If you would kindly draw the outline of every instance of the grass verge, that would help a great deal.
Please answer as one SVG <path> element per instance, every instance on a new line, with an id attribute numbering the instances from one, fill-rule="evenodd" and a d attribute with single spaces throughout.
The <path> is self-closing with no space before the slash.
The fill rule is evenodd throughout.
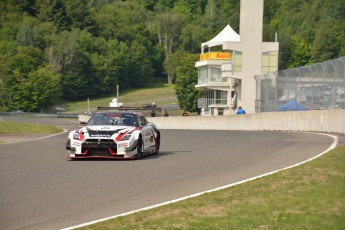
<path id="1" fill-rule="evenodd" d="M 2 121 L 4 122 L 0 122 L 0 134 L 4 134 L 9 133 L 13 134 L 14 133 L 22 134 L 26 134 L 53 133 L 58 133 L 63 131 L 62 129 L 54 126 L 41 124 L 37 124 L 20 122 L 12 122 Z"/>
<path id="2" fill-rule="evenodd" d="M 219 191 L 211 193 L 176 203 L 118 218 L 82 228 L 83 229 L 126 229 L 130 230 L 157 229 L 189 229 L 193 230 L 208 229 L 344 229 L 345 223 L 345 146 L 341 146 L 314 160 L 298 167 L 287 170 L 262 178 Z"/>
<path id="3" fill-rule="evenodd" d="M 144 104 L 155 102 L 156 106 L 171 104 L 176 104 L 178 103 L 174 89 L 175 85 L 171 84 L 157 84 L 150 87 L 145 88 L 141 89 L 131 89 L 120 91 L 119 98 L 120 102 L 124 104 L 124 106 L 140 106 L 140 108 Z M 116 95 L 114 92 L 114 95 L 109 96 L 100 98 L 90 98 L 89 105 L 89 109 L 94 112 L 98 109 L 96 107 L 109 106 L 109 104 Z M 64 106 L 68 112 L 83 112 L 87 111 L 88 107 L 87 98 L 83 101 L 69 102 L 65 103 Z"/>

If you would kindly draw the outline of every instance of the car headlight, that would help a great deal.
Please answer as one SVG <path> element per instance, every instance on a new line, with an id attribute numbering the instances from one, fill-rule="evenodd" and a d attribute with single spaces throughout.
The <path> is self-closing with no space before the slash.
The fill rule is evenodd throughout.
<path id="1" fill-rule="evenodd" d="M 74 133 L 73 135 L 73 139 L 78 140 L 80 140 L 80 134 L 78 133 Z"/>
<path id="2" fill-rule="evenodd" d="M 131 135 L 132 134 L 128 134 L 124 135 L 121 139 L 121 141 L 125 141 L 130 139 Z"/>

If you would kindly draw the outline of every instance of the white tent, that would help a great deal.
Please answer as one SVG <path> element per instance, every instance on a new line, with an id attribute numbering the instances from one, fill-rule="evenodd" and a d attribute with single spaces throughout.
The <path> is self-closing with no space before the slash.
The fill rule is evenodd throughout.
<path id="1" fill-rule="evenodd" d="M 230 25 L 227 25 L 221 32 L 212 39 L 207 42 L 203 43 L 201 49 L 202 49 L 202 53 L 204 52 L 204 48 L 207 47 L 211 47 L 219 45 L 221 45 L 225 42 L 239 42 L 240 40 L 240 35 L 235 32 L 231 27 Z"/>

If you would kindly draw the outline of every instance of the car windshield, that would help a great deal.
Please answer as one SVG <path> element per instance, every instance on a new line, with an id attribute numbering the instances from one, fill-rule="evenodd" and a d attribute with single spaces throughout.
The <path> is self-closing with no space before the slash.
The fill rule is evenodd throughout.
<path id="1" fill-rule="evenodd" d="M 88 122 L 87 125 L 104 125 L 123 126 L 135 126 L 138 124 L 136 119 L 134 115 L 132 114 L 116 114 L 112 113 L 110 114 L 97 114 L 92 117 Z"/>

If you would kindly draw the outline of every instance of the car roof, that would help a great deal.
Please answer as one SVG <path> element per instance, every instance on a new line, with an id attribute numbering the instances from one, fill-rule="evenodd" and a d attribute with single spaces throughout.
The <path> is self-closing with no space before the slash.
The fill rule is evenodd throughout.
<path id="1" fill-rule="evenodd" d="M 123 114 L 140 115 L 145 116 L 143 115 L 145 114 L 136 112 L 128 111 L 110 111 L 106 112 L 98 112 L 94 115 L 99 115 L 114 114 Z"/>

